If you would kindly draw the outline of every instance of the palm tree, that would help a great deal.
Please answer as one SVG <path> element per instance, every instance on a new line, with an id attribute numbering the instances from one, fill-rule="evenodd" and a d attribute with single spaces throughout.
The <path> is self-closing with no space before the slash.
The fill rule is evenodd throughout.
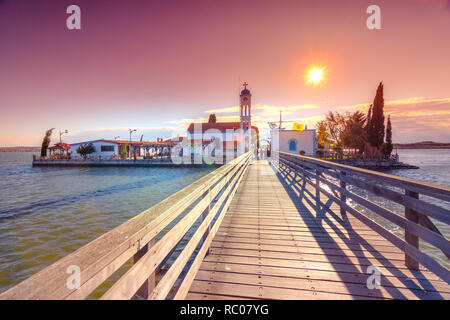
<path id="1" fill-rule="evenodd" d="M 47 155 L 47 150 L 51 140 L 52 131 L 56 129 L 54 128 L 47 130 L 45 135 L 43 139 L 41 150 L 41 157 L 46 157 Z"/>

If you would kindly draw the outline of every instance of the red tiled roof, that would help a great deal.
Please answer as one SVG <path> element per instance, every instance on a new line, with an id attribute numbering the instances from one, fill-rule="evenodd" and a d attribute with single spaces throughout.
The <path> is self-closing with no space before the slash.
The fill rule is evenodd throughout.
<path id="1" fill-rule="evenodd" d="M 210 129 L 216 129 L 223 132 L 227 130 L 236 130 L 240 129 L 240 122 L 218 122 L 216 123 L 196 123 L 198 124 L 191 123 L 187 130 L 190 132 L 194 132 L 194 126 L 197 125 L 201 125 L 202 130 L 203 132 Z M 257 126 L 252 126 L 253 129 L 257 130 Z"/>
<path id="2" fill-rule="evenodd" d="M 184 137 L 175 137 L 177 138 L 172 138 L 164 140 L 165 143 L 170 142 L 180 142 L 182 141 Z"/>
<path id="3" fill-rule="evenodd" d="M 197 139 L 193 140 L 195 139 L 189 140 L 187 139 L 182 142 L 186 142 L 192 145 L 198 145 L 200 144 L 204 146 L 209 145 L 211 142 L 211 140 L 201 139 Z"/>
<path id="4" fill-rule="evenodd" d="M 98 139 L 100 140 L 95 140 L 83 142 L 76 143 L 70 144 L 73 145 L 84 144 L 88 143 L 99 142 L 98 141 L 111 143 L 122 144 L 129 144 L 138 146 L 143 145 L 162 146 L 170 146 L 174 144 L 171 142 L 162 142 L 142 141 L 131 141 L 131 142 L 127 140 L 116 140 L 102 139 Z"/>
<path id="5" fill-rule="evenodd" d="M 66 143 L 57 143 L 53 146 L 48 148 L 50 150 L 70 150 L 70 145 Z"/>

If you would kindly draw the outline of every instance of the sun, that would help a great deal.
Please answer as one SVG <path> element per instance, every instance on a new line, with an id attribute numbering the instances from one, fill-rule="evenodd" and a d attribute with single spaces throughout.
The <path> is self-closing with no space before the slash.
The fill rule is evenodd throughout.
<path id="1" fill-rule="evenodd" d="M 316 82 L 314 83 L 320 82 L 323 78 L 323 71 L 319 69 L 314 69 L 309 72 L 309 81 L 312 82 Z"/>
<path id="2" fill-rule="evenodd" d="M 308 70 L 306 78 L 307 78 L 306 84 L 313 84 L 315 85 L 321 83 L 325 78 L 325 72 L 326 68 L 324 67 L 313 67 Z"/>

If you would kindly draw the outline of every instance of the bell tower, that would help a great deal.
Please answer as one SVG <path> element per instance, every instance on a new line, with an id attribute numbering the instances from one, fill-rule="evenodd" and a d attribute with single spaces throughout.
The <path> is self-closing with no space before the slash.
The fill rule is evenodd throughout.
<path id="1" fill-rule="evenodd" d="M 240 94 L 240 128 L 246 131 L 251 128 L 251 94 L 249 90 L 247 88 L 248 84 L 246 82 L 243 84 L 244 88 Z"/>

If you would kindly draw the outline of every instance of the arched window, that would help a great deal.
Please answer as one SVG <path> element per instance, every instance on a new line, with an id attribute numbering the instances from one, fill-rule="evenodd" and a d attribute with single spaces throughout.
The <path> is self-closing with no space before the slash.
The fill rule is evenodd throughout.
<path id="1" fill-rule="evenodd" d="M 289 151 L 296 151 L 297 149 L 297 141 L 295 139 L 291 139 L 290 141 L 289 139 Z"/>

